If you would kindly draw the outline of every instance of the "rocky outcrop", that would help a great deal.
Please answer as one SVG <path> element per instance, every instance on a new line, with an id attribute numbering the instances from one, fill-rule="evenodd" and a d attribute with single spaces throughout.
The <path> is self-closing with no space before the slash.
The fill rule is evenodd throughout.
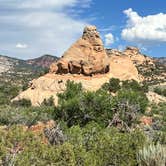
<path id="1" fill-rule="evenodd" d="M 109 57 L 116 56 L 114 55 L 119 56 L 128 56 L 135 65 L 142 65 L 146 64 L 147 66 L 147 64 L 152 66 L 156 65 L 154 64 L 154 60 L 151 58 L 147 56 L 143 55 L 137 47 L 133 47 L 129 46 L 123 51 L 120 51 L 116 49 L 106 49 L 107 54 Z"/>
<path id="2" fill-rule="evenodd" d="M 138 81 L 138 82 L 142 80 L 141 76 L 139 75 L 137 70 L 135 66 L 131 60 L 128 56 L 124 55 L 116 56 L 118 55 L 113 55 L 109 58 L 110 66 L 110 73 L 111 77 L 119 78 L 121 80 L 133 79 Z"/>
<path id="3" fill-rule="evenodd" d="M 147 64 L 145 65 L 150 65 L 154 66 L 154 62 L 153 59 L 145 55 L 141 54 L 141 53 L 138 48 L 134 47 L 127 47 L 124 51 L 123 53 L 131 58 L 131 59 L 135 65 L 142 65 Z"/>
<path id="4" fill-rule="evenodd" d="M 57 63 L 53 63 L 50 68 L 50 72 L 52 73 L 61 74 L 65 74 L 69 73 L 74 74 L 82 74 L 88 76 L 95 74 L 103 74 L 108 72 L 109 70 L 109 65 L 108 58 L 106 53 L 102 42 L 95 26 L 86 26 L 84 30 L 82 37 L 77 41 L 66 51 L 62 57 Z"/>
<path id="5" fill-rule="evenodd" d="M 76 83 L 81 83 L 82 85 L 84 90 L 93 91 L 98 90 L 105 82 L 109 81 L 110 78 L 110 74 L 98 75 L 91 77 L 89 77 L 85 76 L 68 74 L 64 75 L 60 75 L 48 73 L 49 74 L 47 74 L 32 81 L 30 86 L 27 90 L 22 92 L 15 98 L 11 101 L 17 101 L 23 99 L 23 98 L 31 100 L 32 105 L 37 106 L 41 105 L 41 103 L 45 100 L 43 99 L 48 99 L 52 96 L 54 98 L 54 102 L 56 106 L 58 103 L 58 99 L 57 94 L 60 93 L 64 92 L 66 88 L 66 83 L 68 80 L 73 81 Z"/>
<path id="6" fill-rule="evenodd" d="M 49 73 L 32 81 L 29 88 L 25 91 L 20 93 L 13 101 L 23 99 L 23 98 L 31 100 L 32 104 L 37 106 L 41 104 L 44 100 L 49 98 L 52 96 L 54 99 L 55 106 L 58 104 L 58 99 L 57 94 L 65 91 L 66 87 L 66 82 L 69 80 L 73 81 L 76 83 L 81 83 L 84 90 L 95 91 L 99 89 L 103 84 L 107 82 L 113 77 L 118 78 L 121 80 L 128 80 L 132 79 L 140 81 L 140 78 L 137 70 L 131 59 L 128 55 L 123 55 L 120 51 L 116 50 L 112 51 L 111 56 L 108 56 L 103 46 L 102 40 L 100 39 L 99 34 L 94 26 L 87 26 L 84 30 L 82 37 L 67 50 L 64 54 L 61 59 L 51 65 Z"/>
<path id="7" fill-rule="evenodd" d="M 110 62 L 110 68 L 113 69 L 109 72 L 105 74 L 100 74 L 92 76 L 88 76 L 77 74 L 62 74 L 64 75 L 59 74 L 49 73 L 32 81 L 29 88 L 25 91 L 20 93 L 13 101 L 15 101 L 23 99 L 23 98 L 31 100 L 32 104 L 32 105 L 37 106 L 41 105 L 41 103 L 45 100 L 43 99 L 48 99 L 52 96 L 54 99 L 55 106 L 56 105 L 58 104 L 58 99 L 57 94 L 60 93 L 64 92 L 66 88 L 66 83 L 68 80 L 73 81 L 76 83 L 81 83 L 83 87 L 84 90 L 93 91 L 95 91 L 99 89 L 105 83 L 109 81 L 109 79 L 114 77 L 123 80 L 133 79 L 138 81 L 140 80 L 137 69 L 136 68 L 132 62 L 129 57 L 121 57 L 114 56 L 109 60 Z"/>

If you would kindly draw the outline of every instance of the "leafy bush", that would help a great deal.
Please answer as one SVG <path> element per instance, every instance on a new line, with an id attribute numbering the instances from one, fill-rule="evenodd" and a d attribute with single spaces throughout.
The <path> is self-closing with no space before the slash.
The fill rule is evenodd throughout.
<path id="1" fill-rule="evenodd" d="M 54 99 L 52 95 L 50 98 L 46 99 L 45 98 L 41 105 L 48 106 L 54 106 L 55 104 L 54 103 Z"/>
<path id="2" fill-rule="evenodd" d="M 154 104 L 150 107 L 152 108 L 151 113 L 154 118 L 153 117 L 154 121 L 154 125 L 152 125 L 156 128 L 158 128 L 163 131 L 166 132 L 166 103 L 164 102 L 162 103 L 160 103 L 156 105 Z"/>
<path id="3" fill-rule="evenodd" d="M 122 81 L 122 88 L 135 91 L 138 91 L 141 92 L 139 91 L 146 92 L 148 91 L 148 86 L 145 84 L 142 85 L 137 82 L 138 81 L 132 80 L 125 80 L 127 81 Z"/>
<path id="4" fill-rule="evenodd" d="M 44 137 L 40 135 L 34 135 L 32 132 L 28 131 L 25 132 L 23 128 L 18 126 L 13 126 L 7 131 L 0 129 L 0 161 L 2 165 L 15 165 L 20 166 L 24 165 L 28 166 L 35 165 L 53 165 L 62 166 L 60 165 L 69 166 L 75 166 L 75 156 L 73 150 L 73 146 L 69 143 L 64 143 L 63 145 L 59 146 L 50 146 L 47 144 L 43 144 L 43 139 Z"/>
<path id="5" fill-rule="evenodd" d="M 128 103 L 132 108 L 133 106 L 133 110 L 134 108 L 136 112 L 139 112 L 144 113 L 148 104 L 148 100 L 145 94 L 141 92 L 130 90 L 125 89 L 120 91 L 119 91 L 117 96 L 115 97 L 116 103 Z M 119 109 L 121 108 L 116 108 Z"/>
<path id="6" fill-rule="evenodd" d="M 19 88 L 16 86 L 14 86 L 9 83 L 8 84 L 4 84 L 0 85 L 0 105 L 9 104 L 11 99 L 18 95 L 19 91 Z"/>
<path id="7" fill-rule="evenodd" d="M 13 101 L 12 105 L 19 107 L 19 106 L 26 107 L 30 107 L 32 105 L 30 100 L 26 99 L 20 99 L 22 100 L 14 101 Z"/>
<path id="8" fill-rule="evenodd" d="M 43 121 L 43 122 L 47 121 L 51 119 L 53 119 L 53 117 L 52 115 L 54 111 L 54 108 L 52 107 L 44 107 L 46 106 L 38 107 L 16 107 L 6 106 L 4 107 L 0 107 L 0 125 L 9 125 L 18 124 L 22 124 L 30 126 L 35 124 L 38 121 Z"/>
<path id="9" fill-rule="evenodd" d="M 101 124 L 102 125 L 108 125 L 109 118 L 110 120 L 112 116 L 112 97 L 106 91 L 102 90 L 101 90 L 94 92 L 83 92 L 82 88 L 80 84 L 75 84 L 71 82 L 67 82 L 67 88 L 65 92 L 61 94 L 59 94 L 59 104 L 55 112 L 55 118 L 66 121 L 68 125 L 69 126 L 76 125 L 78 124 L 82 126 L 86 125 L 87 123 L 91 121 L 95 121 Z"/>
<path id="10" fill-rule="evenodd" d="M 140 166 L 165 166 L 166 164 L 166 146 L 163 146 L 159 144 L 155 145 L 151 144 L 149 146 L 145 146 L 142 150 L 139 151 L 137 158 Z"/>
<path id="11" fill-rule="evenodd" d="M 27 130 L 20 126 L 12 126 L 8 129 L 0 129 L 0 162 L 4 165 L 19 165 L 17 166 L 25 165 L 29 166 L 34 165 L 41 165 L 74 166 L 81 165 L 79 166 L 90 165 L 96 166 L 111 165 L 123 165 L 125 166 L 130 165 L 132 166 L 137 164 L 136 155 L 143 146 L 145 142 L 145 138 L 142 132 L 136 130 L 130 133 L 121 133 L 117 130 L 113 128 L 109 128 L 103 129 L 99 125 L 95 123 L 91 123 L 84 127 L 83 129 L 78 126 L 74 126 L 70 128 L 66 128 L 65 133 L 67 137 L 67 141 L 57 146 L 48 144 L 42 143 L 44 139 L 44 135 L 40 135 L 32 133 L 31 131 Z"/>
<path id="12" fill-rule="evenodd" d="M 166 89 L 162 89 L 158 87 L 157 86 L 154 90 L 154 92 L 158 94 L 166 97 Z"/>
<path id="13" fill-rule="evenodd" d="M 59 103 L 58 107 L 56 107 L 55 115 L 55 119 L 66 121 L 69 127 L 73 126 L 74 125 L 79 125 L 83 126 L 90 122 L 90 121 L 94 121 L 98 123 L 103 126 L 108 126 L 114 115 L 118 113 L 119 118 L 125 122 L 129 126 L 136 122 L 136 118 L 138 113 L 144 113 L 148 103 L 148 100 L 143 92 L 136 91 L 129 89 L 123 89 L 118 91 L 117 96 L 113 97 L 111 95 L 108 91 L 101 89 L 95 92 L 87 92 L 83 91 L 81 85 L 79 84 L 75 84 L 72 82 L 68 82 L 66 91 L 63 93 L 58 95 L 59 97 Z"/>
<path id="14" fill-rule="evenodd" d="M 102 87 L 104 89 L 110 92 L 116 93 L 114 92 L 116 92 L 121 88 L 120 84 L 120 80 L 115 78 L 111 78 L 109 81 L 109 83 L 105 83 Z"/>
<path id="15" fill-rule="evenodd" d="M 108 128 L 104 129 L 99 126 L 98 124 L 94 123 L 90 123 L 82 129 L 78 126 L 74 126 L 69 129 L 68 132 L 67 137 L 68 135 L 68 140 L 73 146 L 74 144 L 74 151 L 76 155 L 76 160 L 77 164 L 75 165 L 92 165 L 96 166 L 111 165 L 132 165 L 136 165 L 137 161 L 136 160 L 136 154 L 138 151 L 143 145 L 145 141 L 145 138 L 143 134 L 139 131 L 135 131 L 131 133 L 120 133 L 117 129 L 113 128 Z"/>

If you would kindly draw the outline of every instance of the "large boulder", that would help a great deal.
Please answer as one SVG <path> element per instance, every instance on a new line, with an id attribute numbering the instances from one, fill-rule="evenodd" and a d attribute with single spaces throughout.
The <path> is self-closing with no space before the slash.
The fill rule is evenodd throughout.
<path id="1" fill-rule="evenodd" d="M 65 74 L 69 73 L 74 74 L 81 74 L 89 76 L 95 74 L 103 74 L 108 72 L 109 70 L 109 64 L 108 57 L 106 53 L 104 48 L 103 43 L 97 30 L 95 26 L 86 26 L 84 30 L 82 37 L 73 44 L 63 55 L 61 59 L 57 62 L 52 64 L 50 68 L 50 72 L 52 73 L 59 74 Z"/>

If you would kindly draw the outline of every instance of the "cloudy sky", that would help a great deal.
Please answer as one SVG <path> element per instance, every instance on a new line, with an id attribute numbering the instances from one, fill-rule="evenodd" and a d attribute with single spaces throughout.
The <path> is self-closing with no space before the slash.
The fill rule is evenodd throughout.
<path id="1" fill-rule="evenodd" d="M 142 0 L 103 0 L 105 1 L 97 0 L 22 0 L 0 0 L 0 54 L 11 56 L 23 59 L 34 58 L 46 54 L 51 54 L 57 56 L 61 56 L 64 51 L 79 37 L 80 37 L 84 26 L 91 24 L 96 25 L 102 37 L 105 47 L 123 49 L 129 45 L 140 47 L 143 53 L 152 56 L 166 56 L 166 0 L 152 0 L 148 1 Z"/>

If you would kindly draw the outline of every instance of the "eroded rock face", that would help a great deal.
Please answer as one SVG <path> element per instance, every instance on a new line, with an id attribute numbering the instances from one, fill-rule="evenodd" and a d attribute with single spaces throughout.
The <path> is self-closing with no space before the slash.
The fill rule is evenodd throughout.
<path id="1" fill-rule="evenodd" d="M 84 30 L 82 37 L 77 41 L 67 50 L 59 61 L 51 65 L 50 70 L 51 73 L 60 74 L 65 74 L 69 73 L 74 74 L 81 74 L 89 76 L 95 74 L 103 74 L 108 72 L 109 70 L 109 64 L 108 57 L 106 53 L 104 48 L 103 43 L 95 26 L 86 26 Z"/>
<path id="2" fill-rule="evenodd" d="M 53 97 L 55 105 L 58 105 L 58 98 L 57 94 L 64 92 L 66 88 L 66 82 L 69 80 L 75 83 L 81 83 L 85 91 L 95 91 L 99 89 L 104 83 L 109 82 L 110 78 L 117 78 L 121 80 L 128 80 L 132 79 L 140 81 L 140 78 L 136 67 L 131 59 L 128 55 L 124 54 L 120 51 L 111 49 L 106 53 L 101 39 L 97 31 L 95 26 L 89 26 L 84 29 L 82 37 L 69 48 L 64 54 L 61 59 L 51 65 L 49 73 L 30 82 L 29 87 L 26 91 L 21 92 L 21 93 L 11 101 L 17 101 L 23 99 L 30 99 L 33 106 L 40 106 L 44 100 Z"/>
<path id="3" fill-rule="evenodd" d="M 136 66 L 139 65 L 148 65 L 155 66 L 154 61 L 153 59 L 147 56 L 143 55 L 137 47 L 128 46 L 124 51 L 120 51 L 115 49 L 106 49 L 107 54 L 109 58 L 113 56 L 128 56 L 131 60 Z"/>

